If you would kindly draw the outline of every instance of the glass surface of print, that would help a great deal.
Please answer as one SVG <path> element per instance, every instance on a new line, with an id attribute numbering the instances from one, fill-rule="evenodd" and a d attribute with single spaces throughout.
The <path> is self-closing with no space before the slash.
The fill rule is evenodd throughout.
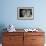
<path id="1" fill-rule="evenodd" d="M 22 19 L 26 20 L 30 19 L 34 19 L 34 8 L 32 7 L 18 7 L 17 11 L 18 11 L 17 15 L 18 13 L 17 18 L 18 19 Z"/>

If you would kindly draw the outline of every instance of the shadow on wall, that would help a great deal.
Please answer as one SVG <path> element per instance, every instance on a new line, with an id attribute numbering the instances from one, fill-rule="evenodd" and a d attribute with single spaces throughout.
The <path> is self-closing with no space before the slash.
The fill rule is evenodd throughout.
<path id="1" fill-rule="evenodd" d="M 0 24 L 0 43 L 2 43 L 2 38 L 3 34 L 2 33 L 7 31 L 3 29 L 6 28 L 4 24 Z"/>

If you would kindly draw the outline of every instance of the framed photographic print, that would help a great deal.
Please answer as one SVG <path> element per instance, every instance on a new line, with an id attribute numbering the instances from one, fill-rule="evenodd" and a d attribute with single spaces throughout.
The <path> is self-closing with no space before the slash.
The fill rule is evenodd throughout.
<path id="1" fill-rule="evenodd" d="M 30 20 L 34 19 L 34 8 L 32 7 L 18 7 L 17 10 L 17 19 L 20 20 Z"/>

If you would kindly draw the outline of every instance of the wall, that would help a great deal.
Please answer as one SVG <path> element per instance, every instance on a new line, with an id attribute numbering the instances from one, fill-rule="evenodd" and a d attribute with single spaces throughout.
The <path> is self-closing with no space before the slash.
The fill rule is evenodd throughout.
<path id="1" fill-rule="evenodd" d="M 46 25 L 46 20 L 45 22 L 46 18 L 46 7 L 45 3 L 46 5 L 46 0 L 1 0 L 1 9 L 0 22 L 0 26 L 2 24 L 6 26 L 10 24 L 12 24 L 17 28 L 27 28 L 31 27 L 29 28 L 34 27 L 40 27 L 38 26 L 43 27 L 44 30 L 46 27 L 45 23 Z M 34 20 L 17 20 L 17 8 L 20 7 L 34 7 Z"/>

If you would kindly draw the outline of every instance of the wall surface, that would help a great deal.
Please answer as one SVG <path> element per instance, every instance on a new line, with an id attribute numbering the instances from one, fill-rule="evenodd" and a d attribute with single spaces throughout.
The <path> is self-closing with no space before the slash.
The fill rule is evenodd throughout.
<path id="1" fill-rule="evenodd" d="M 6 26 L 10 24 L 12 24 L 17 28 L 21 28 L 19 29 L 23 28 L 27 28 L 36 27 L 40 27 L 44 29 L 45 32 L 46 30 L 45 31 L 46 27 L 46 20 L 45 22 L 46 18 L 46 7 L 45 3 L 46 5 L 46 0 L 0 0 L 1 7 L 0 11 L 1 9 L 0 20 L 0 26 Z M 34 7 L 34 20 L 17 20 L 17 8 L 20 7 Z"/>

